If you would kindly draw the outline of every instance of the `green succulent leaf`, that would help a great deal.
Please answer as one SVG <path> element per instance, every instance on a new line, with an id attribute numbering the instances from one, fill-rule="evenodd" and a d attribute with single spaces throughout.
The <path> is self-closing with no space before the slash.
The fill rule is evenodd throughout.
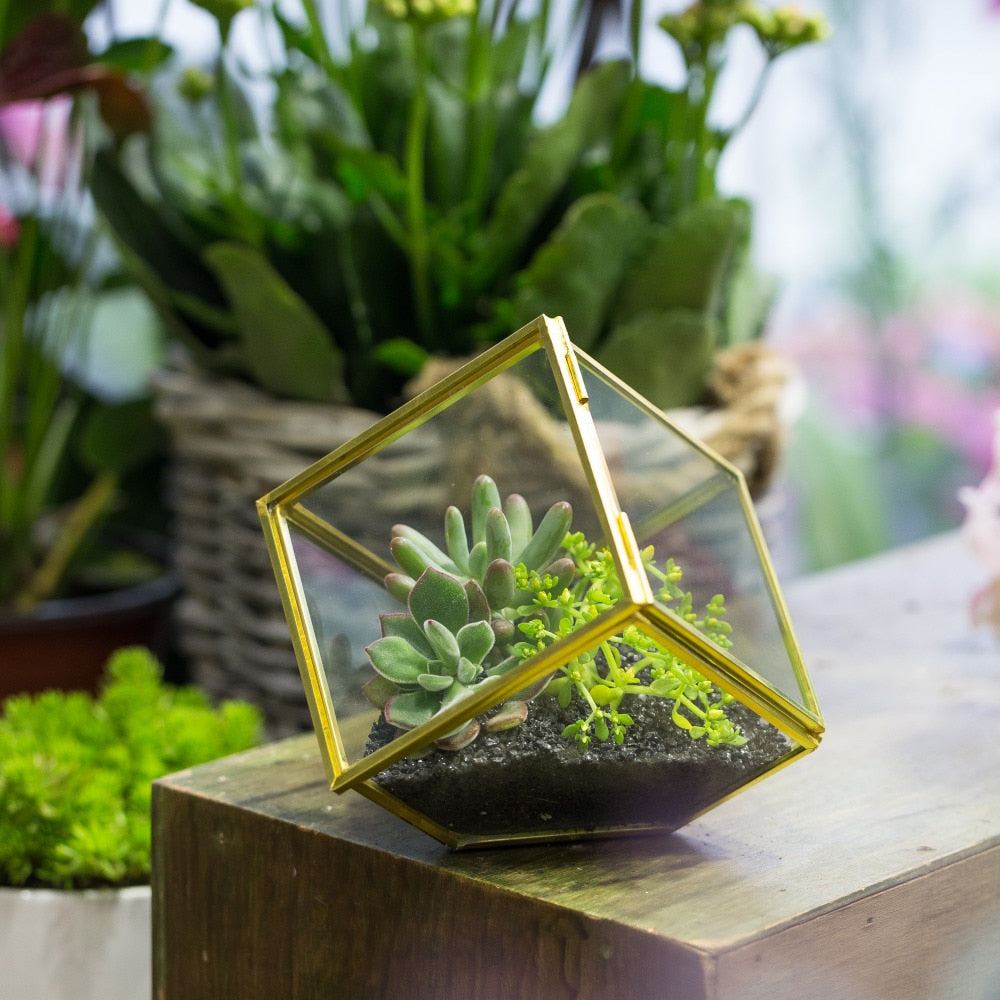
<path id="1" fill-rule="evenodd" d="M 463 516 L 460 510 L 454 506 L 449 506 L 445 515 L 445 536 L 447 549 L 452 560 L 461 573 L 468 574 L 469 568 L 469 545 Z"/>
<path id="2" fill-rule="evenodd" d="M 450 687 L 453 682 L 454 678 L 447 674 L 440 674 L 424 673 L 417 676 L 417 684 L 424 690 L 431 692 L 440 692 Z"/>
<path id="3" fill-rule="evenodd" d="M 387 701 L 393 696 L 399 693 L 398 685 L 377 674 L 362 686 L 362 693 L 368 702 L 381 711 Z"/>
<path id="4" fill-rule="evenodd" d="M 380 616 L 380 624 L 383 637 L 394 636 L 401 637 L 417 650 L 422 653 L 429 659 L 433 658 L 435 653 L 423 630 L 411 615 L 401 612 L 390 614 L 384 614 Z"/>
<path id="5" fill-rule="evenodd" d="M 427 566 L 434 566 L 447 572 L 452 573 L 458 572 L 458 568 L 448 554 L 444 552 L 421 532 L 409 526 L 400 524 L 392 527 L 392 537 L 406 539 L 424 558 Z"/>
<path id="6" fill-rule="evenodd" d="M 474 545 L 470 551 L 469 562 L 469 576 L 476 580 L 481 582 L 484 578 L 489 559 L 487 545 L 485 541 L 479 541 Z"/>
<path id="7" fill-rule="evenodd" d="M 503 511 L 497 506 L 488 511 L 485 523 L 485 540 L 487 548 L 487 556 L 490 561 L 499 560 L 510 561 L 512 553 L 511 531 Z"/>
<path id="8" fill-rule="evenodd" d="M 456 637 L 457 643 L 461 656 L 476 664 L 481 664 L 493 647 L 495 640 L 494 632 L 489 622 L 485 621 L 476 621 L 468 624 L 459 630 Z"/>
<path id="9" fill-rule="evenodd" d="M 469 611 L 468 618 L 469 622 L 475 622 L 482 621 L 489 622 L 491 618 L 491 610 L 484 591 L 476 581 L 470 579 L 465 582 L 464 587 L 469 603 Z"/>
<path id="10" fill-rule="evenodd" d="M 483 589 L 490 607 L 493 611 L 498 613 L 514 605 L 516 589 L 514 568 L 511 563 L 501 558 L 490 563 L 484 574 Z"/>
<path id="11" fill-rule="evenodd" d="M 427 619 L 423 625 L 424 632 L 435 651 L 449 673 L 453 674 L 458 665 L 461 654 L 456 636 L 448 627 L 433 619 Z"/>
<path id="12" fill-rule="evenodd" d="M 495 482 L 490 476 L 482 475 L 475 480 L 472 490 L 470 520 L 471 518 L 471 536 L 473 545 L 486 541 L 486 523 L 490 510 L 494 508 L 502 508 L 499 492 Z"/>
<path id="13" fill-rule="evenodd" d="M 428 659 L 401 636 L 386 636 L 370 644 L 366 649 L 369 660 L 380 675 L 397 684 L 411 684 L 416 682 L 420 674 L 427 672 Z"/>
<path id="14" fill-rule="evenodd" d="M 431 618 L 439 622 L 453 634 L 469 621 L 469 600 L 462 582 L 451 575 L 429 567 L 420 575 L 410 593 L 409 602 L 409 611 L 420 625 Z"/>
<path id="15" fill-rule="evenodd" d="M 459 684 L 467 686 L 473 684 L 478 678 L 482 670 L 481 666 L 462 656 L 457 667 L 456 678 Z"/>
<path id="16" fill-rule="evenodd" d="M 391 697 L 384 707 L 385 718 L 390 724 L 403 729 L 412 729 L 429 721 L 438 712 L 440 705 L 440 696 L 436 693 L 421 689 L 404 693 Z"/>
<path id="17" fill-rule="evenodd" d="M 414 578 L 405 574 L 399 573 L 389 573 L 384 578 L 384 584 L 388 593 L 402 604 L 407 604 L 409 599 L 409 595 L 415 583 Z"/>
<path id="18" fill-rule="evenodd" d="M 390 552 L 397 563 L 404 572 L 414 579 L 419 578 L 425 570 L 434 565 L 433 560 L 429 558 L 425 550 L 408 538 L 401 536 L 393 536 L 390 542 Z"/>
<path id="19" fill-rule="evenodd" d="M 514 728 L 526 721 L 528 714 L 528 706 L 525 701 L 517 700 L 510 700 L 501 705 L 497 711 L 489 717 L 486 723 L 486 729 L 491 732 L 503 731 Z"/>
<path id="20" fill-rule="evenodd" d="M 468 722 L 447 736 L 435 741 L 437 746 L 450 751 L 458 751 L 471 744 L 478 736 L 480 729 L 478 721 L 474 719 Z"/>
<path id="21" fill-rule="evenodd" d="M 550 507 L 528 543 L 520 553 L 515 553 L 512 561 L 524 563 L 529 569 L 541 569 L 552 561 L 560 549 L 572 522 L 572 507 L 568 502 L 560 501 Z"/>
<path id="22" fill-rule="evenodd" d="M 530 507 L 523 496 L 515 493 L 508 496 L 503 505 L 503 509 L 510 530 L 512 554 L 521 552 L 530 540 L 533 530 L 532 517 Z"/>

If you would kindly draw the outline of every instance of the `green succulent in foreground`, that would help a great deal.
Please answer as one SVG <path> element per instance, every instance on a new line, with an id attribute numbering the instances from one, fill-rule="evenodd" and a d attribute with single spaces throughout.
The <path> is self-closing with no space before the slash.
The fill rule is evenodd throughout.
<path id="1" fill-rule="evenodd" d="M 574 564 L 567 558 L 557 559 L 573 516 L 569 503 L 554 503 L 536 528 L 524 497 L 513 494 L 502 503 L 494 480 L 481 475 L 472 487 L 471 538 L 459 508 L 449 506 L 445 516 L 446 553 L 416 530 L 402 524 L 394 527 L 390 549 L 402 572 L 387 575 L 386 587 L 409 608 L 407 613 L 381 615 L 382 636 L 365 650 L 378 676 L 364 690 L 371 701 L 383 709 L 387 721 L 402 729 L 414 729 L 457 701 L 482 679 L 503 674 L 521 661 L 514 648 L 517 620 L 530 610 L 532 594 L 517 587 L 517 570 L 529 567 L 556 585 L 569 583 Z M 500 729 L 520 723 L 527 716 L 527 702 L 542 686 L 536 685 L 507 702 L 486 723 L 490 729 Z M 458 750 L 476 738 L 480 724 L 472 721 L 438 742 L 441 747 Z"/>
<path id="2" fill-rule="evenodd" d="M 364 690 L 392 726 L 413 730 L 467 695 L 476 684 L 508 672 L 527 658 L 618 604 L 623 595 L 611 552 L 589 543 L 582 533 L 571 533 L 572 509 L 566 501 L 553 504 L 536 527 L 525 499 L 514 493 L 502 502 L 494 480 L 481 475 L 473 485 L 469 532 L 461 512 L 454 505 L 445 512 L 445 551 L 411 526 L 395 525 L 390 549 L 401 571 L 386 575 L 386 587 L 408 610 L 380 616 L 382 636 L 365 649 L 377 675 Z M 661 697 L 673 701 L 672 722 L 695 739 L 704 738 L 708 744 L 740 746 L 747 741 L 724 711 L 733 698 L 636 626 L 630 626 L 518 694 L 485 719 L 490 730 L 515 727 L 527 718 L 528 703 L 544 691 L 556 697 L 565 709 L 576 698 L 585 710 L 562 734 L 585 752 L 594 738 L 622 743 L 633 718 L 620 709 L 625 696 Z M 700 615 L 694 611 L 692 595 L 679 587 L 683 572 L 671 558 L 661 570 L 650 547 L 643 554 L 645 569 L 658 584 L 657 598 L 724 649 L 731 645 L 723 595 L 714 595 Z M 444 749 L 460 750 L 478 737 L 481 722 L 472 719 L 436 743 Z"/>

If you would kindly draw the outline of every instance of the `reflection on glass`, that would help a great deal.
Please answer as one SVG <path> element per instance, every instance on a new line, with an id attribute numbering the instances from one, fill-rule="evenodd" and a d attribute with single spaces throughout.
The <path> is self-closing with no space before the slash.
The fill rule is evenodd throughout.
<path id="1" fill-rule="evenodd" d="M 594 369 L 584 364 L 591 413 L 622 509 L 628 514 L 640 547 L 653 546 L 657 560 L 672 558 L 683 572 L 683 588 L 692 592 L 696 606 L 704 606 L 715 594 L 723 594 L 734 635 L 732 654 L 794 702 L 804 706 L 803 694 L 781 628 L 780 617 L 743 501 L 737 476 L 692 446 L 681 434 L 654 413 L 623 395 Z"/>

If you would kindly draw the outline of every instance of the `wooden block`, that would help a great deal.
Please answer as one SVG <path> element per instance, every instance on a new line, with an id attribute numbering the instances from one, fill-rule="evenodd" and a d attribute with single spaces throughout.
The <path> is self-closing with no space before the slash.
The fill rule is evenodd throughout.
<path id="1" fill-rule="evenodd" d="M 299 737 L 164 779 L 154 789 L 154 982 L 159 1000 L 327 998 L 620 998 L 670 1000 L 939 1000 L 997 1000 L 1000 987 L 1000 645 L 968 625 L 967 602 L 982 577 L 955 535 L 950 535 L 789 585 L 785 596 L 828 723 L 820 750 L 667 837 L 453 853 L 357 794 L 328 792 L 313 736 Z"/>

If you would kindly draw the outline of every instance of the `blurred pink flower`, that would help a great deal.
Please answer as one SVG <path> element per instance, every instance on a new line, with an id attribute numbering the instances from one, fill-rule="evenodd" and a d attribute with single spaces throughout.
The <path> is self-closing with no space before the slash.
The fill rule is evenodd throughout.
<path id="1" fill-rule="evenodd" d="M 994 439 L 993 464 L 978 487 L 966 487 L 960 490 L 958 495 L 966 511 L 963 533 L 973 553 L 992 575 L 991 581 L 973 596 L 971 610 L 974 624 L 990 624 L 1000 638 L 1000 409 L 994 415 Z"/>
<path id="2" fill-rule="evenodd" d="M 11 161 L 25 168 L 33 177 L 41 195 L 50 196 L 67 186 L 70 170 L 76 166 L 80 153 L 80 135 L 71 125 L 72 98 L 64 95 L 44 100 L 26 100 L 0 106 L 0 162 Z"/>
<path id="3" fill-rule="evenodd" d="M 15 216 L 10 213 L 4 204 L 0 201 L 0 249 L 11 250 L 16 246 L 20 235 L 20 224 Z"/>

